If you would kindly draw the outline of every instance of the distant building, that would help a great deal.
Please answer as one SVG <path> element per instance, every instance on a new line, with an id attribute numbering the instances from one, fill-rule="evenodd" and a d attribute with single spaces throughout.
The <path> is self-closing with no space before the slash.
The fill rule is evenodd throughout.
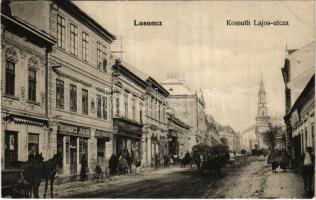
<path id="1" fill-rule="evenodd" d="M 229 150 L 237 152 L 240 150 L 240 140 L 239 136 L 230 126 L 226 126 L 218 125 L 218 130 L 220 139 L 222 143 L 223 144 L 229 147 Z"/>
<path id="2" fill-rule="evenodd" d="M 260 86 L 258 94 L 258 107 L 256 121 L 256 136 L 258 139 L 258 148 L 268 148 L 271 144 L 271 142 L 269 136 L 270 126 L 269 124 L 270 118 L 268 115 L 267 103 L 266 98 L 266 92 L 264 87 L 264 83 L 261 76 Z"/>
<path id="3" fill-rule="evenodd" d="M 244 150 L 250 151 L 255 148 L 258 147 L 259 142 L 255 132 L 256 130 L 256 124 L 254 124 L 242 132 L 240 134 L 240 141 L 241 149 L 246 149 Z"/>
<path id="4" fill-rule="evenodd" d="M 173 113 L 168 113 L 168 154 L 171 155 L 178 155 L 181 157 L 183 157 L 187 151 L 191 152 L 191 149 L 189 149 L 189 142 L 190 126 L 186 124 L 175 116 Z"/>
<path id="5" fill-rule="evenodd" d="M 160 84 L 170 93 L 167 99 L 168 105 L 173 109 L 176 116 L 182 121 L 187 124 L 191 127 L 190 131 L 189 144 L 189 149 L 192 149 L 193 146 L 199 143 L 206 143 L 206 136 L 208 133 L 206 123 L 205 105 L 203 96 L 203 92 L 193 92 L 182 82 L 174 79 L 170 79 Z"/>

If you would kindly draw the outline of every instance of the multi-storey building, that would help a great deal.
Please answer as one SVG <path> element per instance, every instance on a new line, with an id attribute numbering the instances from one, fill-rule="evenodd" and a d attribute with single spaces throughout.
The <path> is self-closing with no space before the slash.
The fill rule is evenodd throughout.
<path id="1" fill-rule="evenodd" d="M 239 136 L 230 126 L 226 126 L 218 125 L 218 127 L 219 135 L 220 139 L 224 145 L 228 146 L 230 151 L 233 151 L 238 152 L 240 149 L 240 140 Z"/>
<path id="2" fill-rule="evenodd" d="M 146 110 L 144 114 L 144 122 L 142 144 L 143 142 L 143 165 L 148 166 L 153 165 L 156 157 L 161 159 L 161 158 L 168 153 L 168 137 L 167 120 L 166 111 L 167 105 L 166 98 L 169 94 L 156 80 L 149 76 L 146 80 L 147 86 L 145 93 Z"/>
<path id="3" fill-rule="evenodd" d="M 185 154 L 187 152 L 192 150 L 190 149 L 189 148 L 189 139 L 188 141 L 189 136 L 190 126 L 186 124 L 175 116 L 174 113 L 170 112 L 168 114 L 167 112 L 168 118 L 168 154 L 171 155 L 176 155 L 181 157 L 182 158 Z"/>
<path id="4" fill-rule="evenodd" d="M 206 134 L 208 134 L 206 123 L 206 118 L 204 101 L 203 96 L 201 92 L 192 92 L 183 82 L 173 79 L 169 79 L 161 84 L 170 93 L 167 99 L 168 105 L 173 109 L 176 116 L 185 123 L 191 127 L 190 131 L 189 144 L 189 148 L 191 151 L 193 146 L 199 143 L 205 143 L 206 138 Z"/>
<path id="5" fill-rule="evenodd" d="M 128 150 L 130 154 L 135 150 L 139 155 L 143 155 L 142 148 L 142 138 L 143 119 L 144 115 L 145 105 L 144 98 L 145 100 L 145 92 L 147 85 L 145 76 L 127 63 L 117 59 L 116 63 L 113 67 L 113 115 L 114 131 L 113 146 L 114 154 L 122 154 L 124 149 Z"/>
<path id="6" fill-rule="evenodd" d="M 52 147 L 49 139 L 50 139 L 47 98 L 47 90 L 48 84 L 46 81 L 49 66 L 49 61 L 52 47 L 56 41 L 51 36 L 22 20 L 11 15 L 9 4 L 2 6 L 1 15 L 1 64 L 2 68 L 1 83 L 1 142 L 2 151 L 1 158 L 2 171 L 14 167 L 17 161 L 27 161 L 29 155 L 42 152 L 44 157 L 49 156 L 49 151 Z"/>
<path id="7" fill-rule="evenodd" d="M 282 73 L 285 86 L 285 115 L 284 119 L 286 126 L 286 147 L 294 160 L 299 161 L 302 155 L 305 150 L 306 146 L 310 146 L 314 147 L 314 95 L 311 96 L 315 90 L 313 78 L 315 73 L 314 52 L 314 42 L 312 42 L 299 49 L 287 49 L 286 52 L 284 66 L 282 69 Z"/>
<path id="8" fill-rule="evenodd" d="M 89 168 L 92 169 L 98 164 L 103 168 L 112 153 L 112 139 L 113 124 L 111 114 L 111 83 L 112 63 L 109 62 L 110 57 L 110 44 L 116 38 L 86 14 L 70 1 L 13 1 L 11 4 L 12 14 L 17 16 L 47 33 L 56 40 L 57 44 L 53 51 L 51 58 L 52 65 L 48 71 L 48 96 L 49 127 L 48 140 L 53 143 L 50 156 L 58 151 L 63 152 L 63 168 L 60 172 L 60 175 L 77 175 L 80 169 L 81 158 L 85 155 L 87 159 Z"/>

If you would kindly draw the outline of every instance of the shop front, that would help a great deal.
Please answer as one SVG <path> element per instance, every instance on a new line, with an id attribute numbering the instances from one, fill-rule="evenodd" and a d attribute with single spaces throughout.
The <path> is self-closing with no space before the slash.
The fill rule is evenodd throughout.
<path id="1" fill-rule="evenodd" d="M 112 132 L 101 130 L 96 129 L 95 131 L 95 135 L 97 146 L 97 165 L 99 165 L 104 171 L 107 162 L 109 158 L 109 157 L 105 156 L 107 155 L 106 148 L 107 150 L 106 146 L 107 146 L 111 139 Z"/>
<path id="2" fill-rule="evenodd" d="M 169 130 L 168 139 L 169 152 L 167 153 L 170 155 L 179 155 L 179 145 L 178 136 L 176 131 Z"/>
<path id="3" fill-rule="evenodd" d="M 46 151 L 50 148 L 44 146 L 48 141 L 49 137 L 48 130 L 48 121 L 43 119 L 39 119 L 26 116 L 11 114 L 9 114 L 3 117 L 2 128 L 3 133 L 1 137 L 2 143 L 2 164 L 4 164 L 2 169 L 6 169 L 13 168 L 17 167 L 18 161 L 27 161 L 30 155 L 34 155 L 37 153 L 42 153 L 45 159 L 48 159 L 49 152 Z"/>
<path id="4" fill-rule="evenodd" d="M 89 166 L 90 163 L 89 158 L 90 157 L 89 152 L 89 143 L 91 131 L 90 128 L 70 124 L 62 123 L 58 123 L 57 140 L 57 151 L 62 152 L 63 158 L 63 169 L 59 172 L 63 175 L 75 175 L 79 174 L 81 165 L 81 160 L 83 156 L 85 156 Z"/>
<path id="5" fill-rule="evenodd" d="M 129 120 L 121 118 L 115 118 L 114 120 L 113 118 L 114 124 L 114 140 L 113 144 L 114 144 L 113 150 L 116 155 L 120 155 L 124 154 L 122 153 L 127 150 L 130 155 L 132 151 L 136 151 L 139 155 L 143 155 L 141 153 L 141 147 L 142 129 L 142 125 L 136 122 Z"/>

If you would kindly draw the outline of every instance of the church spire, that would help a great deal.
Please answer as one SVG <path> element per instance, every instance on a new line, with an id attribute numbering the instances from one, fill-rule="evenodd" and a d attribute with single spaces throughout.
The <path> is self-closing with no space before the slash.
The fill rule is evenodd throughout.
<path id="1" fill-rule="evenodd" d="M 263 83 L 262 72 L 260 75 L 260 80 L 261 78 L 260 83 L 259 96 L 263 93 L 265 93 L 264 82 Z"/>

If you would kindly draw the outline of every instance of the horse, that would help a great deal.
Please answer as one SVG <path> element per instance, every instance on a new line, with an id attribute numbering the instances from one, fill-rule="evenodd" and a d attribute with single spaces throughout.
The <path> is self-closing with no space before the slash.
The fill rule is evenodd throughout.
<path id="1" fill-rule="evenodd" d="M 183 157 L 185 158 L 181 159 L 181 166 L 182 168 L 186 168 L 187 166 L 191 167 L 192 166 L 191 162 L 192 164 L 191 160 L 193 160 L 189 157 Z"/>
<path id="2" fill-rule="evenodd" d="M 53 158 L 43 162 L 42 169 L 42 176 L 41 178 L 45 179 L 45 185 L 44 198 L 46 198 L 46 194 L 47 190 L 48 182 L 50 179 L 50 186 L 51 194 L 51 198 L 53 198 L 53 186 L 55 178 L 56 172 L 57 174 L 57 169 L 58 167 L 62 168 L 63 164 L 63 160 L 62 156 L 60 152 L 59 152 L 53 156 Z M 37 190 L 38 192 L 38 189 Z"/>
<path id="3" fill-rule="evenodd" d="M 50 159 L 46 161 L 42 161 L 44 160 L 41 154 L 38 155 L 33 158 L 31 162 L 26 166 L 25 173 L 25 178 L 31 186 L 31 187 L 33 191 L 34 198 L 39 198 L 38 192 L 41 181 L 43 178 L 45 181 L 45 189 L 44 198 L 46 198 L 46 194 L 48 182 L 49 179 L 51 182 L 51 196 L 53 199 L 53 184 L 57 170 L 57 166 L 62 167 L 62 157 L 61 153 L 57 153 Z"/>

